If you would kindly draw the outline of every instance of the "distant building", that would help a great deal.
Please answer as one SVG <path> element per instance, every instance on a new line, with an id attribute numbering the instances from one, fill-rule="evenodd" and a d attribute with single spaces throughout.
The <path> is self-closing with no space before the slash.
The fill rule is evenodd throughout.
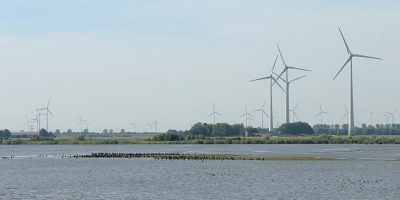
<path id="1" fill-rule="evenodd" d="M 27 138 L 37 137 L 39 134 L 39 132 L 18 132 L 15 131 L 11 132 L 11 138 L 22 138 L 26 135 Z"/>

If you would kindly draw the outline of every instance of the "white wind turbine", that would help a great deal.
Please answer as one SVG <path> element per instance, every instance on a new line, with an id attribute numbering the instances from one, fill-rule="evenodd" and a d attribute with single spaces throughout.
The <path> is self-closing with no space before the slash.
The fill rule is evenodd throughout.
<path id="1" fill-rule="evenodd" d="M 151 127 L 151 132 L 153 132 L 153 125 L 151 124 L 146 124 Z"/>
<path id="2" fill-rule="evenodd" d="M 348 121 L 348 113 L 349 113 L 346 106 L 345 107 L 346 113 L 343 115 L 342 120 L 346 115 L 346 121 Z"/>
<path id="3" fill-rule="evenodd" d="M 248 120 L 252 120 L 255 121 L 247 116 L 249 116 L 254 117 L 249 113 L 247 111 L 247 106 L 245 106 L 245 110 L 246 112 L 238 118 L 245 116 L 246 122 L 245 120 L 245 125 L 247 129 L 247 124 Z"/>
<path id="4" fill-rule="evenodd" d="M 386 124 L 388 124 L 388 117 L 390 116 L 383 114 L 385 113 L 381 113 L 386 117 Z"/>
<path id="5" fill-rule="evenodd" d="M 320 114 L 321 118 L 321 126 L 322 124 L 322 115 L 325 114 L 331 115 L 328 113 L 323 111 L 321 105 L 322 104 L 319 104 L 320 108 L 320 112 L 319 113 L 315 118 L 319 116 Z"/>
<path id="6" fill-rule="evenodd" d="M 215 114 L 217 114 L 221 116 L 223 116 L 221 114 L 215 111 L 215 107 L 213 102 L 213 113 L 212 113 L 207 117 L 211 117 L 209 116 L 214 115 L 214 126 L 215 124 Z"/>
<path id="7" fill-rule="evenodd" d="M 136 125 L 138 122 L 138 121 L 135 123 L 129 123 L 132 124 L 134 127 L 134 131 L 136 134 Z"/>
<path id="8" fill-rule="evenodd" d="M 342 70 L 347 64 L 349 61 L 350 63 L 350 96 L 349 115 L 349 123 L 348 136 L 350 136 L 354 135 L 355 131 L 354 120 L 354 116 L 353 97 L 353 88 L 352 69 L 352 61 L 353 57 L 359 57 L 375 59 L 380 59 L 381 61 L 381 58 L 377 58 L 368 56 L 360 55 L 351 53 L 351 52 L 348 46 L 340 29 L 339 27 L 339 29 L 340 33 L 345 44 L 349 57 L 343 66 L 336 75 L 333 80 L 337 77 Z"/>
<path id="9" fill-rule="evenodd" d="M 277 79 L 279 79 L 280 78 L 282 74 L 286 72 L 286 81 L 285 79 L 286 87 L 286 100 L 285 117 L 285 123 L 290 123 L 289 110 L 289 84 L 294 81 L 303 77 L 305 76 L 300 77 L 289 82 L 288 77 L 288 73 L 289 69 L 293 69 L 306 71 L 310 71 L 312 70 L 303 69 L 290 66 L 287 66 L 282 55 L 278 44 L 277 43 L 278 48 L 282 61 L 282 62 L 285 67 L 284 69 L 278 77 Z"/>
<path id="10" fill-rule="evenodd" d="M 43 110 L 47 108 L 37 109 L 37 107 L 35 107 L 38 114 L 37 115 L 38 129 L 39 132 L 41 128 L 41 124 L 39 123 L 41 123 L 40 116 L 43 115 L 47 115 L 43 113 L 38 112 L 40 111 L 38 110 Z"/>
<path id="11" fill-rule="evenodd" d="M 273 116 L 272 96 L 272 87 L 273 83 L 272 80 L 277 83 L 282 90 L 283 91 L 285 92 L 283 88 L 281 87 L 277 81 L 273 76 L 274 72 L 273 72 L 278 56 L 277 54 L 272 70 L 270 72 L 270 76 L 265 77 L 257 79 L 255 79 L 248 82 L 250 82 L 260 80 L 266 79 L 270 79 L 270 116 L 272 116 Z M 274 132 L 275 131 L 273 127 L 273 118 L 271 117 L 270 119 L 269 126 L 269 130 L 270 132 Z"/>
<path id="12" fill-rule="evenodd" d="M 295 110 L 297 107 L 299 103 L 297 103 L 293 110 L 289 110 L 292 111 L 293 115 L 293 124 L 294 122 L 295 116 L 297 120 L 297 116 Z"/>
<path id="13" fill-rule="evenodd" d="M 264 121 L 263 118 L 264 115 L 268 117 L 269 119 L 269 117 L 264 110 L 264 108 L 266 101 L 265 101 L 262 108 L 257 110 L 253 110 L 256 111 L 260 111 L 261 113 L 261 120 L 262 124 L 261 125 L 262 127 L 260 128 L 264 129 L 263 124 Z"/>
<path id="14" fill-rule="evenodd" d="M 93 123 L 87 123 L 83 122 L 86 126 L 86 130 L 89 132 L 88 126 Z"/>
<path id="15" fill-rule="evenodd" d="M 80 121 L 78 125 L 81 125 L 81 134 L 82 132 L 82 125 L 84 121 L 88 121 L 86 120 L 82 120 L 80 116 L 79 117 Z"/>
<path id="16" fill-rule="evenodd" d="M 29 120 L 26 116 L 26 124 L 24 125 L 28 125 L 28 133 L 29 131 L 30 123 L 32 122 L 33 124 L 36 120 L 37 119 L 33 119 Z"/>
<path id="17" fill-rule="evenodd" d="M 394 115 L 397 111 L 399 109 L 396 109 L 393 113 L 387 112 L 386 111 L 387 114 L 392 116 L 392 126 L 394 123 L 394 119 L 395 119 Z"/>
<path id="18" fill-rule="evenodd" d="M 51 97 L 48 103 L 46 108 L 44 109 L 47 111 L 47 115 L 46 118 L 47 116 L 47 121 L 46 126 L 47 124 L 47 129 L 45 130 L 49 131 L 48 126 L 48 119 L 49 113 L 54 117 L 52 113 L 51 112 L 48 107 L 49 107 L 49 104 L 51 100 Z"/>

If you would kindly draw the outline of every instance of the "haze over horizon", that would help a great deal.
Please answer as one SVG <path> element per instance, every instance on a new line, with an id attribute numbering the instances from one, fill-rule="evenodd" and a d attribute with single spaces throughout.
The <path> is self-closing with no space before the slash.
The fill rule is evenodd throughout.
<path id="1" fill-rule="evenodd" d="M 400 93 L 395 89 L 399 82 L 400 71 L 396 59 L 400 52 L 400 12 L 400 1 L 281 1 L 277 2 L 259 1 L 61 1 L 43 0 L 39 1 L 0 1 L 0 81 L 2 98 L 0 122 L 0 128 L 14 131 L 27 130 L 25 117 L 36 118 L 36 108 L 44 108 L 51 97 L 49 108 L 55 117 L 49 116 L 49 131 L 62 130 L 80 131 L 79 116 L 91 123 L 89 131 L 100 132 L 104 129 L 123 129 L 130 132 L 135 128 L 130 124 L 138 121 L 136 132 L 151 131 L 148 125 L 157 120 L 159 131 L 191 129 L 189 123 L 212 123 L 213 102 L 217 111 L 224 116 L 216 116 L 216 122 L 245 123 L 243 118 L 239 118 L 247 109 L 254 116 L 249 125 L 256 127 L 261 126 L 261 114 L 252 110 L 260 109 L 266 99 L 265 111 L 269 114 L 269 81 L 247 82 L 254 79 L 268 76 L 278 52 L 278 43 L 287 65 L 311 70 L 312 72 L 289 70 L 289 80 L 308 75 L 290 84 L 290 110 L 299 103 L 296 109 L 297 119 L 312 125 L 320 123 L 319 112 L 319 102 L 324 110 L 331 115 L 323 115 L 323 124 L 343 124 L 348 122 L 343 117 L 349 107 L 349 85 L 350 67 L 346 66 L 336 79 L 332 80 L 349 57 L 338 28 L 339 26 L 352 53 L 382 58 L 381 60 L 354 58 L 353 65 L 354 109 L 356 126 L 370 123 L 369 113 L 372 113 L 372 124 L 386 124 L 386 117 L 381 113 L 394 111 L 400 107 Z M 273 90 L 274 127 L 285 122 L 285 94 L 275 85 Z M 274 71 L 279 74 L 284 68 L 279 56 Z M 395 123 L 400 120 L 400 110 L 395 115 Z M 46 127 L 46 116 L 42 116 L 42 127 Z M 268 118 L 264 117 L 264 126 L 268 127 Z"/>

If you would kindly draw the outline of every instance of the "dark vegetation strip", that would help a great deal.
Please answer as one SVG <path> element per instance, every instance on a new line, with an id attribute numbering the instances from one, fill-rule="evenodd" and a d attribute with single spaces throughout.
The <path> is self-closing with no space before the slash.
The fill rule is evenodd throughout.
<path id="1" fill-rule="evenodd" d="M 72 137 L 62 138 L 43 138 L 45 137 L 26 139 L 0 139 L 0 144 L 5 145 L 32 144 L 36 145 L 49 144 L 87 144 L 91 145 L 102 144 L 400 144 L 400 137 L 379 137 L 375 135 L 367 137 L 368 136 L 342 137 L 333 137 L 329 135 L 320 135 L 305 137 L 276 137 L 252 138 L 230 137 L 232 138 L 216 137 L 204 137 L 198 136 L 190 138 L 169 136 L 168 133 L 161 137 L 155 137 L 152 139 L 139 139 L 134 137 L 130 138 L 118 138 L 114 137 L 106 138 L 95 138 L 85 137 L 81 135 L 77 135 Z"/>

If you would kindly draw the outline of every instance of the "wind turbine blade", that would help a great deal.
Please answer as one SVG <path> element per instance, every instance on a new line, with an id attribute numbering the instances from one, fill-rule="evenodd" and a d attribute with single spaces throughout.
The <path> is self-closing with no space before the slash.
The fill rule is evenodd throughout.
<path id="1" fill-rule="evenodd" d="M 342 118 L 340 119 L 342 119 L 349 113 L 345 113 L 347 114 L 344 114 Z"/>
<path id="2" fill-rule="evenodd" d="M 253 110 L 256 111 L 262 111 L 262 109 L 257 109 L 259 110 Z"/>
<path id="3" fill-rule="evenodd" d="M 223 115 L 217 112 L 214 112 L 217 114 L 221 116 Z"/>
<path id="4" fill-rule="evenodd" d="M 297 120 L 297 116 L 295 111 L 293 111 L 293 113 Z"/>
<path id="5" fill-rule="evenodd" d="M 275 82 L 271 85 L 275 85 L 273 84 L 277 83 L 277 81 L 281 76 L 287 69 L 287 67 L 284 68 L 284 69 L 280 74 L 275 80 Z"/>
<path id="6" fill-rule="evenodd" d="M 366 58 L 377 59 L 381 60 L 383 59 L 369 56 L 367 56 L 357 54 L 353 54 L 354 57 L 361 57 Z"/>
<path id="7" fill-rule="evenodd" d="M 302 76 L 297 78 L 290 81 L 289 83 L 290 83 L 304 77 L 308 75 L 304 75 Z"/>
<path id="8" fill-rule="evenodd" d="M 212 113 L 207 117 L 209 117 L 215 113 L 214 111 L 213 113 Z"/>
<path id="9" fill-rule="evenodd" d="M 293 66 L 289 66 L 286 68 L 299 70 L 308 71 L 312 71 L 310 70 L 300 68 L 292 67 Z"/>
<path id="10" fill-rule="evenodd" d="M 255 120 L 251 118 L 247 119 L 250 120 L 255 121 Z"/>
<path id="11" fill-rule="evenodd" d="M 247 113 L 249 116 L 253 117 L 255 116 L 250 115 L 252 114 Z"/>
<path id="12" fill-rule="evenodd" d="M 282 86 L 277 82 L 275 78 L 272 79 L 278 84 L 278 85 L 282 90 L 282 91 L 286 93 Z"/>
<path id="13" fill-rule="evenodd" d="M 293 110 L 295 110 L 297 107 L 299 103 L 298 102 Z"/>
<path id="14" fill-rule="evenodd" d="M 343 40 L 347 49 L 348 54 L 351 54 L 351 52 L 348 46 L 342 33 L 339 27 L 338 27 Z"/>
<path id="15" fill-rule="evenodd" d="M 266 101 L 265 99 L 262 109 L 263 109 L 266 103 Z"/>
<path id="16" fill-rule="evenodd" d="M 319 116 L 322 112 L 320 112 L 315 118 Z"/>
<path id="17" fill-rule="evenodd" d="M 50 114 L 54 117 L 50 110 L 48 109 L 47 109 Z"/>
<path id="18" fill-rule="evenodd" d="M 81 117 L 79 116 L 78 116 L 81 121 L 82 121 Z"/>
<path id="19" fill-rule="evenodd" d="M 239 118 L 244 116 L 246 113 L 242 115 L 239 117 Z"/>
<path id="20" fill-rule="evenodd" d="M 263 110 L 261 111 L 269 118 L 270 118 L 267 113 Z"/>
<path id="21" fill-rule="evenodd" d="M 343 66 L 336 75 L 333 80 L 335 80 L 335 79 L 343 69 L 346 65 L 352 58 L 352 55 L 350 55 L 350 56 Z"/>
<path id="22" fill-rule="evenodd" d="M 272 73 L 273 71 L 275 66 L 278 56 L 279 55 L 277 55 L 273 65 L 273 67 L 271 71 Z"/>
<path id="23" fill-rule="evenodd" d="M 51 100 L 51 97 L 47 105 L 47 107 L 48 107 Z"/>
<path id="24" fill-rule="evenodd" d="M 213 109 L 215 113 L 215 107 L 213 102 Z"/>
<path id="25" fill-rule="evenodd" d="M 281 77 L 279 78 L 286 83 L 286 80 Z M 278 78 L 279 75 L 274 72 L 272 73 L 275 74 Z"/>
<path id="26" fill-rule="evenodd" d="M 383 113 L 382 113 L 385 117 L 389 117 Z"/>
<path id="27" fill-rule="evenodd" d="M 395 114 L 396 113 L 398 109 L 397 109 L 392 113 Z M 372 114 L 372 113 L 371 112 L 371 114 Z"/>
<path id="28" fill-rule="evenodd" d="M 320 102 L 319 104 L 320 108 L 320 109 L 322 113 L 322 108 Z"/>
<path id="29" fill-rule="evenodd" d="M 325 112 L 322 113 L 330 115 L 329 113 Z"/>
<path id="30" fill-rule="evenodd" d="M 278 44 L 277 45 L 278 49 L 282 60 L 283 65 L 286 67 L 286 65 L 284 59 L 282 55 Z"/>
<path id="31" fill-rule="evenodd" d="M 270 76 L 266 77 L 261 78 L 248 81 L 249 82 L 251 82 L 259 80 L 268 79 L 272 77 Z"/>
<path id="32" fill-rule="evenodd" d="M 346 113 L 348 113 L 347 107 L 345 106 Z"/>

